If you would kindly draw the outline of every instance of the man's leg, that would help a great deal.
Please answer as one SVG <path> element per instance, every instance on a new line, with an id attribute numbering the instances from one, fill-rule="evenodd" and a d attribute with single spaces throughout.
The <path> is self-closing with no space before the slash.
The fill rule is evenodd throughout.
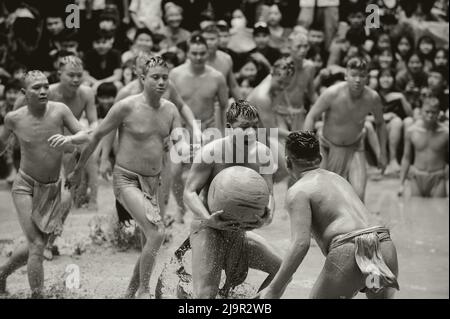
<path id="1" fill-rule="evenodd" d="M 379 155 L 381 152 L 381 148 L 379 142 L 378 137 L 371 121 L 365 121 L 365 128 L 367 135 L 368 142 L 371 148 L 375 155 Z"/>
<path id="2" fill-rule="evenodd" d="M 327 257 L 323 268 L 310 293 L 310 298 L 317 299 L 334 299 L 351 298 L 361 289 L 366 285 L 362 274 L 357 265 L 355 258 L 355 245 L 352 243 L 347 243 L 330 251 Z"/>
<path id="3" fill-rule="evenodd" d="M 193 287 L 194 299 L 213 299 L 217 296 L 221 277 L 221 273 L 224 259 L 225 257 L 220 236 L 217 231 L 211 228 L 205 228 L 190 236 L 190 240 L 192 249 L 192 267 Z"/>
<path id="4" fill-rule="evenodd" d="M 88 180 L 87 185 L 90 191 L 89 195 L 88 210 L 93 211 L 97 211 L 98 209 L 97 201 L 98 189 L 98 182 L 99 178 L 98 171 L 98 163 L 99 151 L 98 148 L 88 161 L 86 168 L 86 175 Z"/>
<path id="5" fill-rule="evenodd" d="M 367 181 L 367 175 L 366 164 L 365 153 L 362 151 L 356 151 L 350 163 L 349 176 L 348 178 L 350 183 L 353 187 L 355 191 L 362 201 L 364 202 L 366 185 Z"/>
<path id="6" fill-rule="evenodd" d="M 125 298 L 130 299 L 135 297 L 135 295 L 139 288 L 139 284 L 140 272 L 139 273 L 140 266 L 140 262 L 141 258 L 139 257 L 135 265 L 133 272 L 133 274 L 126 292 L 125 297 Z M 140 236 L 141 248 L 145 246 L 146 242 L 145 236 L 144 236 L 142 232 L 140 232 Z"/>
<path id="7" fill-rule="evenodd" d="M 176 217 L 176 221 L 180 223 L 184 223 L 184 217 L 186 209 L 184 202 L 183 195 L 185 184 L 185 180 L 183 176 L 184 170 L 184 166 L 182 162 L 178 164 L 172 164 L 172 188 L 175 199 L 177 204 L 178 210 Z"/>
<path id="8" fill-rule="evenodd" d="M 392 118 L 387 125 L 388 137 L 389 162 L 385 172 L 387 175 L 392 174 L 398 174 L 400 170 L 400 166 L 397 160 L 397 150 L 401 140 L 403 132 L 403 121 L 397 117 Z"/>
<path id="9" fill-rule="evenodd" d="M 438 179 L 434 184 L 430 191 L 430 197 L 434 198 L 438 198 L 447 197 L 448 195 L 447 193 L 446 180 L 445 176 L 442 176 L 442 178 Z"/>
<path id="10" fill-rule="evenodd" d="M 330 47 L 331 43 L 337 32 L 339 23 L 339 7 L 337 6 L 328 6 L 330 7 L 319 8 L 322 10 L 324 25 L 324 40 L 325 48 L 327 49 Z"/>
<path id="11" fill-rule="evenodd" d="M 132 187 L 129 187 L 121 189 L 121 196 L 124 202 L 123 203 L 127 210 L 137 223 L 146 238 L 146 242 L 142 249 L 139 268 L 139 287 L 137 295 L 140 297 L 149 296 L 150 292 L 149 287 L 149 282 L 155 263 L 158 252 L 164 240 L 164 227 L 162 223 L 155 224 L 149 221 L 146 215 L 146 210 L 150 205 L 144 201 L 148 201 L 147 200 L 139 189 Z"/>
<path id="12" fill-rule="evenodd" d="M 262 290 L 268 286 L 275 276 L 280 267 L 282 262 L 282 258 L 276 253 L 275 249 L 271 247 L 265 239 L 259 235 L 253 232 L 247 232 L 246 235 L 248 244 L 249 254 L 249 268 L 260 270 L 266 272 L 268 275 L 260 287 L 258 291 Z"/>
<path id="13" fill-rule="evenodd" d="M 161 184 L 158 191 L 158 200 L 160 204 L 161 214 L 162 218 L 166 217 L 166 209 L 168 204 L 172 182 L 172 176 L 171 169 L 172 163 L 170 159 L 169 153 L 167 152 L 165 161 L 162 169 L 161 176 Z"/>
<path id="14" fill-rule="evenodd" d="M 0 267 L 0 295 L 6 293 L 6 283 L 7 277 L 20 267 L 26 265 L 28 258 L 28 245 L 29 244 L 25 243 L 16 248 L 16 249 L 11 256 L 4 265 Z"/>
<path id="15" fill-rule="evenodd" d="M 421 187 L 419 184 L 420 182 L 419 177 L 415 176 L 411 176 L 411 177 L 409 180 L 410 196 L 415 197 L 421 197 L 423 196 L 422 192 Z"/>

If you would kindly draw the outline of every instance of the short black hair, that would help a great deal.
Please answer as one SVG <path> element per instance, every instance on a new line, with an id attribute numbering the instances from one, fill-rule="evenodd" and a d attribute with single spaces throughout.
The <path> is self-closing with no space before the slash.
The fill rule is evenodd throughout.
<path id="1" fill-rule="evenodd" d="M 202 29 L 201 32 L 203 34 L 205 33 L 214 34 L 218 36 L 220 35 L 220 30 L 215 23 L 211 23 L 213 24 L 209 24 Z"/>
<path id="2" fill-rule="evenodd" d="M 112 32 L 106 31 L 101 29 L 97 29 L 93 37 L 92 38 L 92 42 L 96 42 L 102 40 L 106 40 L 113 39 L 114 37 L 114 33 Z"/>
<path id="3" fill-rule="evenodd" d="M 315 133 L 311 131 L 297 131 L 289 134 L 286 140 L 286 149 L 288 154 L 292 156 L 294 160 L 300 160 L 304 161 L 311 162 L 321 159 L 320 149 L 320 145 Z"/>
<path id="4" fill-rule="evenodd" d="M 366 36 L 365 31 L 363 27 L 351 27 L 347 32 L 345 36 L 345 39 L 351 43 L 349 44 L 360 47 L 359 46 L 363 45 L 367 37 Z"/>
<path id="5" fill-rule="evenodd" d="M 259 116 L 257 108 L 249 103 L 248 101 L 242 99 L 235 102 L 233 102 L 226 112 L 226 118 L 228 123 L 232 124 L 237 121 L 238 117 L 240 116 L 246 119 L 250 120 L 259 119 Z"/>
<path id="6" fill-rule="evenodd" d="M 138 28 L 136 32 L 133 41 L 137 41 L 136 40 L 140 34 L 146 34 L 150 36 L 153 42 L 155 42 L 155 38 L 154 35 L 149 29 L 145 28 Z"/>
<path id="7" fill-rule="evenodd" d="M 75 42 L 79 43 L 80 42 L 79 37 L 79 33 L 73 29 L 70 29 L 64 28 L 58 36 L 59 41 L 62 42 Z"/>
<path id="8" fill-rule="evenodd" d="M 174 66 L 178 66 L 180 63 L 177 54 L 174 52 L 164 52 L 161 56 L 165 61 L 174 65 Z"/>
<path id="9" fill-rule="evenodd" d="M 115 98 L 117 94 L 117 87 L 111 82 L 105 82 L 101 84 L 100 84 L 97 89 L 97 97 L 113 97 Z"/>
<path id="10" fill-rule="evenodd" d="M 363 71 L 367 73 L 368 71 L 368 63 L 364 58 L 356 56 L 357 57 L 353 57 L 347 62 L 346 67 L 349 70 L 354 70 Z"/>
<path id="11" fill-rule="evenodd" d="M 187 48 L 189 50 L 190 47 L 195 44 L 200 45 L 205 45 L 208 49 L 208 47 L 207 43 L 205 39 L 201 34 L 200 32 L 194 32 L 189 40 Z"/>
<path id="12" fill-rule="evenodd" d="M 23 84 L 21 80 L 17 79 L 10 79 L 5 85 L 4 92 L 6 92 L 10 90 L 13 90 L 20 91 L 22 87 L 23 89 Z"/>

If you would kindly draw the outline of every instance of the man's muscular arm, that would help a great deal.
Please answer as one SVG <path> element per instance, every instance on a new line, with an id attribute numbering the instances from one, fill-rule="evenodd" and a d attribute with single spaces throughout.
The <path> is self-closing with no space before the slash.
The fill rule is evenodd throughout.
<path id="1" fill-rule="evenodd" d="M 319 97 L 308 113 L 305 120 L 304 129 L 308 131 L 313 131 L 314 129 L 315 122 L 330 106 L 330 102 L 329 102 L 333 95 L 332 92 L 333 88 L 329 88 Z"/>
<path id="2" fill-rule="evenodd" d="M 231 60 L 231 65 L 229 71 L 227 75 L 227 83 L 230 89 L 231 95 L 236 101 L 242 99 L 242 93 L 233 72 L 233 63 Z"/>
<path id="3" fill-rule="evenodd" d="M 19 95 L 14 104 L 13 109 L 14 110 L 16 110 L 26 105 L 27 104 L 25 95 L 24 94 L 20 94 L 22 95 Z"/>
<path id="4" fill-rule="evenodd" d="M 387 142 L 387 131 L 383 114 L 383 108 L 381 100 L 379 96 L 376 92 L 373 92 L 374 96 L 373 101 L 372 112 L 374 116 L 375 120 L 375 124 L 378 138 L 380 143 L 380 158 L 377 159 L 379 168 L 383 170 L 386 166 L 387 162 L 386 148 Z"/>
<path id="5" fill-rule="evenodd" d="M 223 133 L 224 133 L 225 123 L 225 114 L 226 110 L 228 107 L 228 90 L 225 79 L 221 74 L 218 78 L 218 97 L 220 110 L 216 111 L 216 127 Z"/>
<path id="6" fill-rule="evenodd" d="M 95 103 L 95 95 L 94 91 L 90 88 L 86 87 L 83 93 L 85 97 L 86 101 L 86 106 L 85 110 L 87 119 L 89 124 L 89 128 L 92 130 L 96 128 L 98 119 L 96 106 Z"/>
<path id="7" fill-rule="evenodd" d="M 406 131 L 404 141 L 404 147 L 403 156 L 401 161 L 400 182 L 400 187 L 398 193 L 399 196 L 402 196 L 404 192 L 404 186 L 408 173 L 411 163 L 411 158 L 413 147 L 411 137 L 413 128 L 415 127 L 411 127 Z"/>
<path id="8" fill-rule="evenodd" d="M 4 152 L 5 152 L 8 145 L 8 140 L 12 133 L 12 121 L 10 113 L 8 113 L 5 117 L 4 121 L 4 125 L 0 126 L 0 156 L 2 156 Z"/>
<path id="9" fill-rule="evenodd" d="M 309 198 L 305 193 L 299 191 L 296 193 L 288 192 L 287 197 L 287 207 L 290 217 L 291 239 L 291 244 L 283 260 L 279 270 L 270 285 L 260 293 L 260 296 L 265 299 L 269 299 L 280 298 L 284 292 L 287 285 L 306 255 L 310 246 L 311 235 L 310 228 L 311 230 L 312 213 Z"/>

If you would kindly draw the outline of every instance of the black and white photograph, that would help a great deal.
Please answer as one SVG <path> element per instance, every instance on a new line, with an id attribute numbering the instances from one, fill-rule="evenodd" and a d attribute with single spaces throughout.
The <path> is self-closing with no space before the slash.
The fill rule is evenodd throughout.
<path id="1" fill-rule="evenodd" d="M 275 299 L 449 299 L 449 0 L 0 0 L 0 303 L 18 299 L 151 299 L 162 304 L 177 299 L 166 318 L 269 318 L 280 310 L 271 306 Z M 216 307 L 195 300 L 220 299 L 224 302 Z"/>

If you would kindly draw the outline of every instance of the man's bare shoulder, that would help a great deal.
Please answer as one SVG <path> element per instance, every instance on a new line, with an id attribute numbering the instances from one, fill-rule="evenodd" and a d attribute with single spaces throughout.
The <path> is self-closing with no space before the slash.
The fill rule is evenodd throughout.
<path id="1" fill-rule="evenodd" d="M 173 76 L 174 75 L 186 74 L 187 70 L 187 63 L 184 63 L 176 67 L 171 70 L 169 75 Z"/>
<path id="2" fill-rule="evenodd" d="M 79 88 L 78 91 L 80 95 L 83 99 L 87 100 L 95 96 L 95 94 L 94 90 L 90 87 L 82 84 Z"/>
<path id="3" fill-rule="evenodd" d="M 309 200 L 308 181 L 302 180 L 298 180 L 296 183 L 289 188 L 286 194 L 286 203 L 288 208 L 293 205 L 294 205 L 300 201 L 307 200 Z"/>
<path id="4" fill-rule="evenodd" d="M 230 55 L 227 53 L 220 50 L 217 50 L 217 55 L 220 60 L 224 61 L 230 65 L 232 65 L 233 61 Z"/>
<path id="5" fill-rule="evenodd" d="M 325 89 L 321 95 L 322 96 L 325 98 L 330 99 L 334 99 L 338 97 L 339 95 L 343 94 L 344 91 L 347 87 L 347 83 L 345 82 L 339 82 Z"/>
<path id="6" fill-rule="evenodd" d="M 205 68 L 206 73 L 208 76 L 209 77 L 218 81 L 223 80 L 225 81 L 225 78 L 221 72 L 217 70 L 212 67 L 207 65 Z"/>
<path id="7" fill-rule="evenodd" d="M 22 107 L 15 110 L 9 112 L 5 115 L 4 122 L 6 127 L 10 128 L 14 127 L 14 126 L 18 121 L 24 117 L 24 116 L 28 111 L 28 109 L 24 107 Z"/>
<path id="8" fill-rule="evenodd" d="M 161 106 L 168 109 L 171 113 L 178 113 L 178 110 L 174 103 L 166 99 L 162 98 L 161 99 Z"/>

